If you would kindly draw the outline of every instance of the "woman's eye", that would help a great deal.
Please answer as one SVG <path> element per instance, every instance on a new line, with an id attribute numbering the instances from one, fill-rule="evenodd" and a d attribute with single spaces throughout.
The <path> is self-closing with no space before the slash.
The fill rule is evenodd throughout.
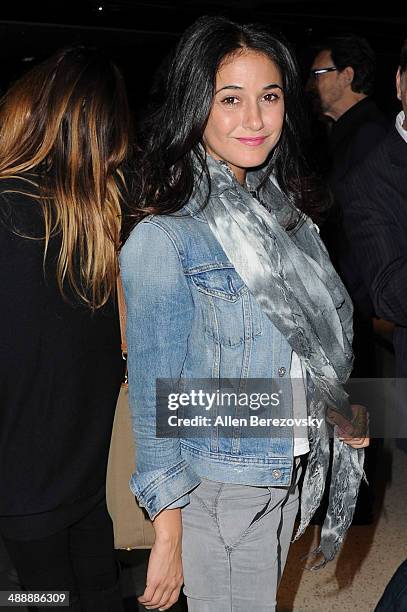
<path id="1" fill-rule="evenodd" d="M 266 94 L 263 98 L 265 101 L 270 103 L 275 101 L 279 99 L 279 98 L 278 94 L 274 93 L 271 92 L 271 93 Z"/>
<path id="2" fill-rule="evenodd" d="M 230 105 L 230 106 L 234 105 L 238 102 L 238 98 L 234 96 L 228 96 L 222 100 L 222 103 L 226 105 Z"/>

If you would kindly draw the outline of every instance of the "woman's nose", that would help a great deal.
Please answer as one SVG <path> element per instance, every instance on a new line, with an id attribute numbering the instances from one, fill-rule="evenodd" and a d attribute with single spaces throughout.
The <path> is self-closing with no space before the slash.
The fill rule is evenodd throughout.
<path id="1" fill-rule="evenodd" d="M 256 131 L 257 131 L 263 128 L 264 124 L 262 117 L 261 109 L 257 103 L 253 103 L 248 106 L 245 113 L 243 120 L 243 127 Z"/>

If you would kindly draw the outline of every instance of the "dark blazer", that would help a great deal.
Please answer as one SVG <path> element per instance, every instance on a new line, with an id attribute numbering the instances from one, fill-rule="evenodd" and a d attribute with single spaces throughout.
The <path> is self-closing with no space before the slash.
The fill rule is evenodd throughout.
<path id="1" fill-rule="evenodd" d="M 367 97 L 353 106 L 346 112 L 333 124 L 329 139 L 332 158 L 332 168 L 329 179 L 334 191 L 348 173 L 368 155 L 387 134 L 389 126 L 386 118 L 371 98 Z"/>
<path id="2" fill-rule="evenodd" d="M 362 294 L 359 287 L 355 296 L 352 291 L 360 285 L 358 274 L 348 256 L 348 248 L 344 240 L 343 226 L 344 222 L 343 213 L 338 191 L 349 173 L 370 154 L 373 149 L 385 138 L 389 128 L 388 121 L 371 98 L 367 97 L 353 106 L 346 112 L 333 124 L 329 140 L 331 155 L 331 168 L 328 179 L 334 197 L 333 204 L 326 219 L 321 228 L 321 235 L 327 247 L 333 263 L 346 283 L 358 313 L 366 318 L 373 316 L 373 307 L 367 293 Z"/>
<path id="3" fill-rule="evenodd" d="M 379 146 L 351 173 L 338 191 L 344 216 L 344 226 L 351 256 L 360 273 L 361 279 L 370 295 L 376 316 L 394 322 L 396 326 L 393 339 L 396 356 L 396 376 L 407 377 L 407 144 L 394 127 Z"/>

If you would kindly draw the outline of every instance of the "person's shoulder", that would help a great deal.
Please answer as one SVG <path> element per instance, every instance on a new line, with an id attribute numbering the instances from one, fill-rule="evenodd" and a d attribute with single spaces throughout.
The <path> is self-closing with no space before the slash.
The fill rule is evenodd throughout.
<path id="1" fill-rule="evenodd" d="M 167 215 L 149 215 L 137 223 L 130 233 L 126 241 L 122 247 L 120 258 L 123 265 L 128 261 L 134 260 L 138 262 L 161 258 L 167 262 L 175 255 L 179 257 L 180 253 L 180 242 L 170 223 L 166 222 Z"/>
<path id="2" fill-rule="evenodd" d="M 154 241 L 165 240 L 165 236 L 166 236 L 176 243 L 185 230 L 185 224 L 179 222 L 192 217 L 188 214 L 183 214 L 182 211 L 170 214 L 156 214 L 145 217 L 135 226 L 130 234 L 129 239 L 136 241 L 150 239 L 147 237 L 153 237 Z"/>
<path id="3" fill-rule="evenodd" d="M 343 116 L 342 123 L 346 125 L 351 132 L 351 137 L 354 138 L 357 134 L 362 133 L 368 134 L 370 132 L 385 135 L 390 127 L 389 121 L 376 104 L 370 97 L 367 97 L 357 103 L 348 110 Z"/>
<path id="4" fill-rule="evenodd" d="M 363 166 L 368 173 L 377 172 L 379 175 L 387 172 L 399 156 L 404 163 L 407 157 L 407 144 L 401 137 L 394 126 L 392 127 L 383 139 L 373 151 L 367 156 Z"/>
<path id="5" fill-rule="evenodd" d="M 383 114 L 377 108 L 377 112 L 368 112 L 361 115 L 353 127 L 353 131 L 351 141 L 354 152 L 354 161 L 359 162 L 378 146 L 386 137 L 390 128 L 390 124 Z"/>
<path id="6" fill-rule="evenodd" d="M 390 158 L 390 163 L 394 166 L 401 166 L 406 167 L 407 163 L 407 142 L 401 135 L 395 126 L 390 130 L 390 131 L 387 137 L 383 143 L 383 152 Z"/>
<path id="7" fill-rule="evenodd" d="M 10 176 L 12 177 L 0 178 L 0 221 L 3 228 L 25 232 L 30 234 L 42 229 L 43 223 L 43 219 L 42 208 L 39 204 L 37 196 L 38 189 L 32 178 L 17 176 Z"/>
<path id="8" fill-rule="evenodd" d="M 216 254 L 219 250 L 218 242 L 211 231 L 207 222 L 201 217 L 197 211 L 191 209 L 187 205 L 178 211 L 170 214 L 152 215 L 146 217 L 134 227 L 121 252 L 121 258 L 126 261 L 130 258 L 139 258 L 143 260 L 150 256 L 159 257 L 163 260 L 174 261 L 178 259 L 184 270 L 206 263 L 216 258 Z"/>
<path id="9" fill-rule="evenodd" d="M 164 223 L 164 216 L 159 215 L 146 217 L 136 225 L 123 245 L 120 252 L 120 269 L 125 286 L 132 278 L 132 282 L 140 282 L 151 291 L 155 291 L 157 287 L 166 287 L 168 291 L 175 283 L 184 269 L 185 258 L 182 243 L 168 225 Z"/>
<path id="10" fill-rule="evenodd" d="M 338 189 L 338 193 L 343 202 L 351 196 L 356 195 L 361 196 L 365 194 L 370 197 L 371 194 L 376 191 L 378 185 L 390 185 L 392 181 L 389 179 L 393 166 L 393 159 L 398 153 L 400 147 L 407 147 L 407 144 L 402 139 L 395 128 L 392 128 L 381 141 L 346 177 Z"/>
<path id="11" fill-rule="evenodd" d="M 367 175 L 385 170 L 390 154 L 401 139 L 395 128 L 391 128 L 384 136 L 383 139 L 379 142 L 375 148 L 371 150 L 365 158 L 353 171 L 350 176 L 355 177 L 359 175 Z"/>
<path id="12" fill-rule="evenodd" d="M 200 235 L 204 234 L 208 226 L 199 213 L 195 213 L 195 210 L 190 210 L 189 203 L 174 213 L 158 215 L 150 215 L 141 221 L 135 229 L 136 235 L 150 233 L 151 235 L 155 234 L 158 240 L 165 235 L 174 243 L 179 251 L 183 251 L 188 250 L 188 245 L 197 240 Z"/>
<path id="13" fill-rule="evenodd" d="M 380 109 L 372 98 L 368 96 L 358 103 L 355 108 L 359 111 L 358 115 L 358 119 L 361 124 L 365 124 L 382 128 L 382 129 L 387 131 L 390 126 L 390 124 L 386 116 Z"/>
<path id="14" fill-rule="evenodd" d="M 361 140 L 371 146 L 382 141 L 386 136 L 389 130 L 389 125 L 381 122 L 371 119 L 359 124 L 356 128 L 353 137 L 353 141 Z"/>

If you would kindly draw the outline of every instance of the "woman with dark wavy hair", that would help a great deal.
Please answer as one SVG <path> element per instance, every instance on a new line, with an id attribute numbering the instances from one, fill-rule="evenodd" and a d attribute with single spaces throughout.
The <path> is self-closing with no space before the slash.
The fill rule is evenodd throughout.
<path id="1" fill-rule="evenodd" d="M 302 126 L 300 81 L 293 54 L 282 38 L 257 25 L 239 25 L 221 17 L 204 17 L 189 28 L 180 41 L 162 91 L 162 105 L 144 128 L 145 146 L 139 165 L 141 175 L 135 204 L 130 212 L 120 261 L 128 310 L 127 332 L 130 397 L 137 454 L 131 489 L 152 518 L 157 536 L 149 560 L 146 589 L 138 600 L 149 609 L 167 610 L 177 600 L 183 580 L 190 612 L 274 611 L 277 585 L 283 571 L 297 511 L 300 456 L 310 453 L 304 481 L 300 533 L 306 528 L 322 494 L 329 456 L 329 434 L 325 417 L 326 404 L 333 406 L 332 416 L 344 426 L 352 412 L 343 386 L 352 368 L 352 308 L 348 295 L 331 264 L 313 221 L 307 215 L 314 198 L 301 155 Z M 362 470 L 363 447 L 368 443 L 363 431 L 357 437 L 339 433 L 335 440 L 331 501 L 319 550 L 322 564 L 333 557 L 349 525 Z"/>
<path id="2" fill-rule="evenodd" d="M 123 371 L 117 313 L 114 302 L 122 206 L 127 198 L 125 168 L 129 154 L 129 114 L 124 83 L 117 67 L 98 53 L 79 47 L 65 49 L 37 66 L 10 87 L 0 104 L 0 281 L 3 290 L 0 333 L 0 532 L 25 590 L 69 590 L 72 610 L 121 611 L 121 600 L 114 554 L 112 527 L 105 503 L 106 468 L 114 412 Z"/>

